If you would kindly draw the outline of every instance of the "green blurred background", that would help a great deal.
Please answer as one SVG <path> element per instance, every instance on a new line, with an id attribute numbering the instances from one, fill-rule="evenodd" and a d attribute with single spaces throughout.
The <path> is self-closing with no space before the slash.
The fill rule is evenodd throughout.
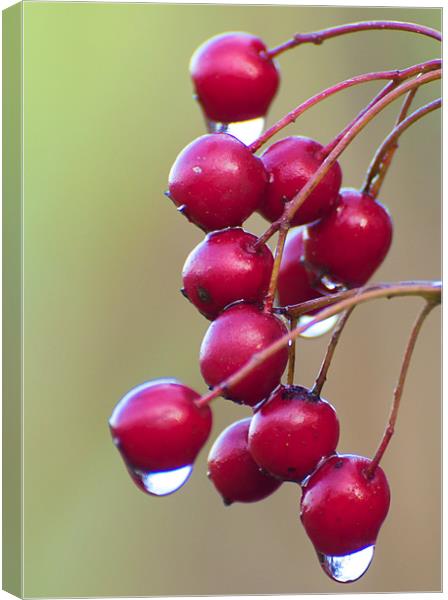
<path id="1" fill-rule="evenodd" d="M 408 380 L 396 436 L 383 462 L 392 490 L 391 510 L 381 532 L 374 564 L 361 581 L 347 588 L 332 582 L 323 574 L 299 521 L 299 489 L 287 484 L 263 503 L 226 508 L 205 476 L 207 451 L 203 452 L 190 482 L 178 494 L 162 499 L 147 497 L 132 484 L 110 439 L 107 422 L 113 406 L 130 387 L 154 377 L 173 376 L 202 392 L 205 388 L 198 369 L 198 349 L 207 324 L 179 293 L 181 268 L 188 252 L 200 241 L 203 234 L 180 216 L 164 195 L 169 170 L 179 150 L 204 131 L 203 119 L 193 99 L 187 64 L 194 49 L 209 37 L 227 30 L 244 30 L 260 35 L 272 47 L 293 34 L 357 20 L 388 19 L 412 21 L 440 28 L 440 10 L 77 3 L 30 3 L 24 6 L 25 169 L 25 596 L 75 596 L 255 594 L 325 592 L 435 591 L 441 589 L 440 490 L 440 311 L 433 312 L 419 341 Z M 324 394 L 336 406 L 341 422 L 340 451 L 372 455 L 383 430 L 407 334 L 419 305 L 418 300 L 401 299 L 371 303 L 355 311 L 338 350 Z M 391 252 L 374 280 L 423 279 L 440 277 L 440 115 L 433 114 L 406 133 L 380 196 L 395 219 L 395 238 Z M 366 71 L 404 67 L 439 55 L 437 42 L 405 33 L 373 32 L 332 40 L 320 47 L 306 46 L 281 56 L 282 85 L 269 117 L 269 124 L 310 95 L 342 79 Z M 380 84 L 371 84 L 344 92 L 308 112 L 287 130 L 326 142 L 372 97 Z M 392 125 L 398 105 L 388 110 L 355 141 L 341 160 L 345 185 L 359 186 L 374 150 Z M 327 339 L 299 342 L 297 374 L 301 384 L 311 385 Z M 213 439 L 228 423 L 249 413 L 220 398 L 214 405 Z M 418 104 L 436 96 L 435 84 L 417 93 Z M 257 234 L 266 226 L 260 218 L 252 218 L 246 226 Z"/>

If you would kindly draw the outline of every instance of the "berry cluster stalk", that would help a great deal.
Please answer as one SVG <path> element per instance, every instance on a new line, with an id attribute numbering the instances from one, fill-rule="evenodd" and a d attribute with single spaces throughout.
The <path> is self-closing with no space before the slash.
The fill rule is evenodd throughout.
<path id="1" fill-rule="evenodd" d="M 401 296 L 420 296 L 429 300 L 434 304 L 441 303 L 441 282 L 406 282 L 402 283 L 384 284 L 351 290 L 348 297 L 346 292 L 338 293 L 325 297 L 327 307 L 322 310 L 308 323 L 297 327 L 277 340 L 265 349 L 254 354 L 244 366 L 196 402 L 197 406 L 205 406 L 215 398 L 221 395 L 228 389 L 240 382 L 257 367 L 304 332 L 309 328 L 330 317 L 359 304 L 378 298 L 389 298 Z M 299 309 L 303 305 L 323 300 L 319 299 L 298 305 Z M 299 315 L 304 313 L 299 310 Z"/>
<path id="2" fill-rule="evenodd" d="M 397 142 L 402 133 L 421 118 L 433 111 L 440 108 L 442 103 L 441 99 L 437 99 L 419 108 L 406 118 L 402 119 L 399 118 L 396 126 L 385 139 L 377 151 L 367 173 L 363 191 L 376 198 L 380 188 L 391 162 L 394 153 L 398 146 Z"/>
<path id="3" fill-rule="evenodd" d="M 412 329 L 404 355 L 397 385 L 394 391 L 394 396 L 393 403 L 387 426 L 380 444 L 370 465 L 366 474 L 369 479 L 373 477 L 376 469 L 381 460 L 394 432 L 399 410 L 400 403 L 407 374 L 410 362 L 415 346 L 419 334 L 424 321 L 436 304 L 435 302 L 427 301 L 418 316 Z"/>
<path id="4" fill-rule="evenodd" d="M 438 41 L 442 40 L 441 33 L 434 29 L 419 24 L 384 20 L 382 21 L 369 21 L 346 24 L 308 33 L 294 35 L 292 39 L 266 52 L 265 55 L 271 59 L 294 47 L 308 43 L 319 45 L 326 40 L 348 34 L 365 31 L 374 30 L 388 30 L 403 31 L 430 37 Z"/>
<path id="5" fill-rule="evenodd" d="M 334 330 L 326 351 L 324 358 L 314 384 L 311 390 L 311 392 L 319 397 L 322 389 L 327 377 L 327 373 L 331 363 L 337 345 L 341 334 L 349 318 L 355 307 L 355 305 L 346 310 L 340 317 L 336 327 Z"/>
<path id="6" fill-rule="evenodd" d="M 405 81 L 372 106 L 351 128 L 323 162 L 312 178 L 308 181 L 300 191 L 291 201 L 287 203 L 284 213 L 278 220 L 274 222 L 260 238 L 260 243 L 265 243 L 282 226 L 288 226 L 296 212 L 307 198 L 329 171 L 338 158 L 351 142 L 370 121 L 382 110 L 398 98 L 411 90 L 441 78 L 441 69 L 423 74 L 416 78 Z"/>
<path id="7" fill-rule="evenodd" d="M 393 70 L 365 73 L 342 81 L 329 87 L 308 99 L 291 111 L 263 133 L 260 137 L 247 147 L 254 153 L 277 133 L 290 124 L 295 122 L 299 116 L 312 107 L 329 97 L 341 91 L 359 84 L 380 80 L 391 80 L 390 84 L 383 91 L 376 99 L 380 99 L 386 92 L 390 91 L 399 83 L 407 79 L 416 75 L 426 73 L 441 68 L 441 59 L 432 59 L 412 66 L 402 70 Z"/>

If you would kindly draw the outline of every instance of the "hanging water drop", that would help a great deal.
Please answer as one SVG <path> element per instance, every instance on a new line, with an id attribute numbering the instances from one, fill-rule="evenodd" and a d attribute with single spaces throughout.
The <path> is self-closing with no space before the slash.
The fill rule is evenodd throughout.
<path id="1" fill-rule="evenodd" d="M 325 292 L 333 293 L 347 291 L 347 286 L 343 283 L 331 278 L 327 275 L 322 275 L 319 282 L 320 285 Z"/>
<path id="2" fill-rule="evenodd" d="M 138 487 L 150 495 L 163 496 L 173 493 L 182 487 L 187 481 L 192 473 L 193 465 L 187 465 L 178 469 L 159 472 L 144 472 L 137 470 L 130 471 L 131 475 Z"/>
<path id="3" fill-rule="evenodd" d="M 263 130 L 265 122 L 264 116 L 249 120 L 231 123 L 224 123 L 207 120 L 207 128 L 210 133 L 227 133 L 235 137 L 245 144 L 248 145 L 255 141 L 261 134 Z"/>
<path id="4" fill-rule="evenodd" d="M 334 315 L 317 323 L 309 328 L 300 335 L 300 337 L 307 338 L 315 338 L 323 335 L 331 331 L 337 322 L 340 315 Z M 314 317 L 309 315 L 304 315 L 299 318 L 298 323 L 299 326 L 305 325 L 312 321 Z"/>
<path id="5" fill-rule="evenodd" d="M 345 583 L 350 583 L 355 581 L 362 577 L 368 569 L 373 559 L 375 546 L 371 545 L 356 552 L 343 556 L 330 556 L 318 553 L 319 562 L 327 575 L 332 579 L 338 582 Z"/>

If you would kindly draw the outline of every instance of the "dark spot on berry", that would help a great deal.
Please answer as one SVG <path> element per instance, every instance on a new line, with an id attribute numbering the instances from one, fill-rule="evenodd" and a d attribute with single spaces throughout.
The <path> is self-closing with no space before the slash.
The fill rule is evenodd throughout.
<path id="1" fill-rule="evenodd" d="M 296 468 L 294 467 L 288 467 L 287 471 L 290 473 L 292 473 L 296 471 Z"/>
<path id="2" fill-rule="evenodd" d="M 203 303 L 211 303 L 211 297 L 207 290 L 201 286 L 197 286 L 196 290 L 199 298 Z"/>
<path id="3" fill-rule="evenodd" d="M 233 501 L 227 498 L 223 498 L 223 502 L 225 506 L 230 506 L 233 502 Z"/>
<path id="4" fill-rule="evenodd" d="M 339 460 L 335 462 L 334 467 L 336 469 L 340 469 L 343 465 L 343 461 L 341 460 Z"/>

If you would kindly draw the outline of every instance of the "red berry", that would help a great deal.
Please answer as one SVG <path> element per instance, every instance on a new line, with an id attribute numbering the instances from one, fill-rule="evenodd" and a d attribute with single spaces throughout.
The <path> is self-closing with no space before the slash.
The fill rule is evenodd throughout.
<path id="1" fill-rule="evenodd" d="M 242 367 L 250 360 L 254 353 L 261 351 L 287 333 L 285 325 L 276 317 L 263 311 L 256 305 L 241 303 L 228 307 L 209 327 L 203 340 L 200 351 L 200 369 L 205 380 L 211 387 L 219 384 Z M 282 348 L 256 368 L 239 383 L 227 390 L 225 397 L 247 405 L 253 406 L 268 395 L 279 383 L 288 361 L 288 353 L 287 348 Z"/>
<path id="2" fill-rule="evenodd" d="M 261 157 L 269 177 L 269 183 L 259 211 L 266 219 L 272 222 L 278 219 L 284 211 L 285 203 L 292 200 L 314 174 L 321 165 L 325 157 L 321 155 L 324 146 L 313 140 L 305 137 L 292 136 L 279 141 L 270 146 Z M 312 222 L 326 215 L 336 203 L 342 179 L 342 171 L 337 161 L 330 170 L 304 202 L 294 215 L 291 225 L 299 225 Z"/>
<path id="3" fill-rule="evenodd" d="M 248 438 L 248 431 L 251 419 L 246 418 L 231 425 L 222 432 L 213 445 L 208 458 L 209 477 L 223 498 L 226 505 L 236 501 L 241 502 L 253 502 L 263 499 L 271 494 L 280 486 L 281 482 L 263 473 L 250 455 L 247 444 Z"/>
<path id="4" fill-rule="evenodd" d="M 323 273 L 332 281 L 350 287 L 363 286 L 382 263 L 391 245 L 393 230 L 392 222 L 389 214 L 384 206 L 367 195 L 352 189 L 344 189 L 341 193 L 337 207 L 325 218 L 307 227 L 305 238 L 305 257 L 308 268 L 314 268 L 318 272 Z"/>
<path id="5" fill-rule="evenodd" d="M 228 305 L 239 300 L 261 302 L 267 292 L 273 265 L 273 256 L 268 247 L 263 243 L 259 248 L 254 248 L 257 237 L 239 228 L 232 228 L 211 233 L 189 254 L 183 269 L 183 292 L 206 318 L 213 319 Z"/>
<path id="6" fill-rule="evenodd" d="M 249 432 L 249 449 L 256 463 L 271 475 L 283 480 L 300 482 L 315 469 L 322 458 L 334 453 L 339 439 L 339 423 L 334 409 L 329 403 L 302 387 L 294 386 L 280 386 L 256 412 L 252 420 Z"/>
<path id="7" fill-rule="evenodd" d="M 240 225 L 258 208 L 267 183 L 267 176 L 261 160 L 256 156 L 239 140 L 227 133 L 203 135 L 191 143 L 179 154 L 169 174 L 169 196 L 188 219 L 206 231 L 221 229 Z"/>
<path id="8" fill-rule="evenodd" d="M 375 468 L 373 478 L 368 478 L 367 469 L 371 463 L 370 459 L 353 455 L 333 455 L 322 463 L 305 484 L 301 502 L 301 520 L 310 539 L 318 552 L 330 556 L 344 556 L 375 544 L 379 530 L 388 512 L 390 501 L 390 493 L 386 476 L 380 467 Z"/>
<path id="9" fill-rule="evenodd" d="M 289 231 L 284 248 L 277 284 L 279 306 L 285 306 L 297 304 L 320 297 L 322 294 L 312 287 L 311 282 L 314 276 L 306 270 L 303 260 L 304 258 L 304 244 L 303 237 L 305 229 L 303 227 L 294 229 Z"/>
<path id="10" fill-rule="evenodd" d="M 115 408 L 109 422 L 113 439 L 128 466 L 133 470 L 153 473 L 177 469 L 184 466 L 191 465 L 208 438 L 211 429 L 212 417 L 209 406 L 198 408 L 194 401 L 200 397 L 196 392 L 173 379 L 157 379 L 136 387 L 126 394 Z"/>
<path id="11" fill-rule="evenodd" d="M 190 71 L 198 99 L 207 117 L 216 122 L 230 123 L 257 118 L 266 114 L 279 85 L 279 73 L 274 61 L 261 55 L 266 51 L 266 46 L 258 37 L 245 33 L 236 32 L 222 34 L 208 40 L 196 50 L 191 59 Z"/>

